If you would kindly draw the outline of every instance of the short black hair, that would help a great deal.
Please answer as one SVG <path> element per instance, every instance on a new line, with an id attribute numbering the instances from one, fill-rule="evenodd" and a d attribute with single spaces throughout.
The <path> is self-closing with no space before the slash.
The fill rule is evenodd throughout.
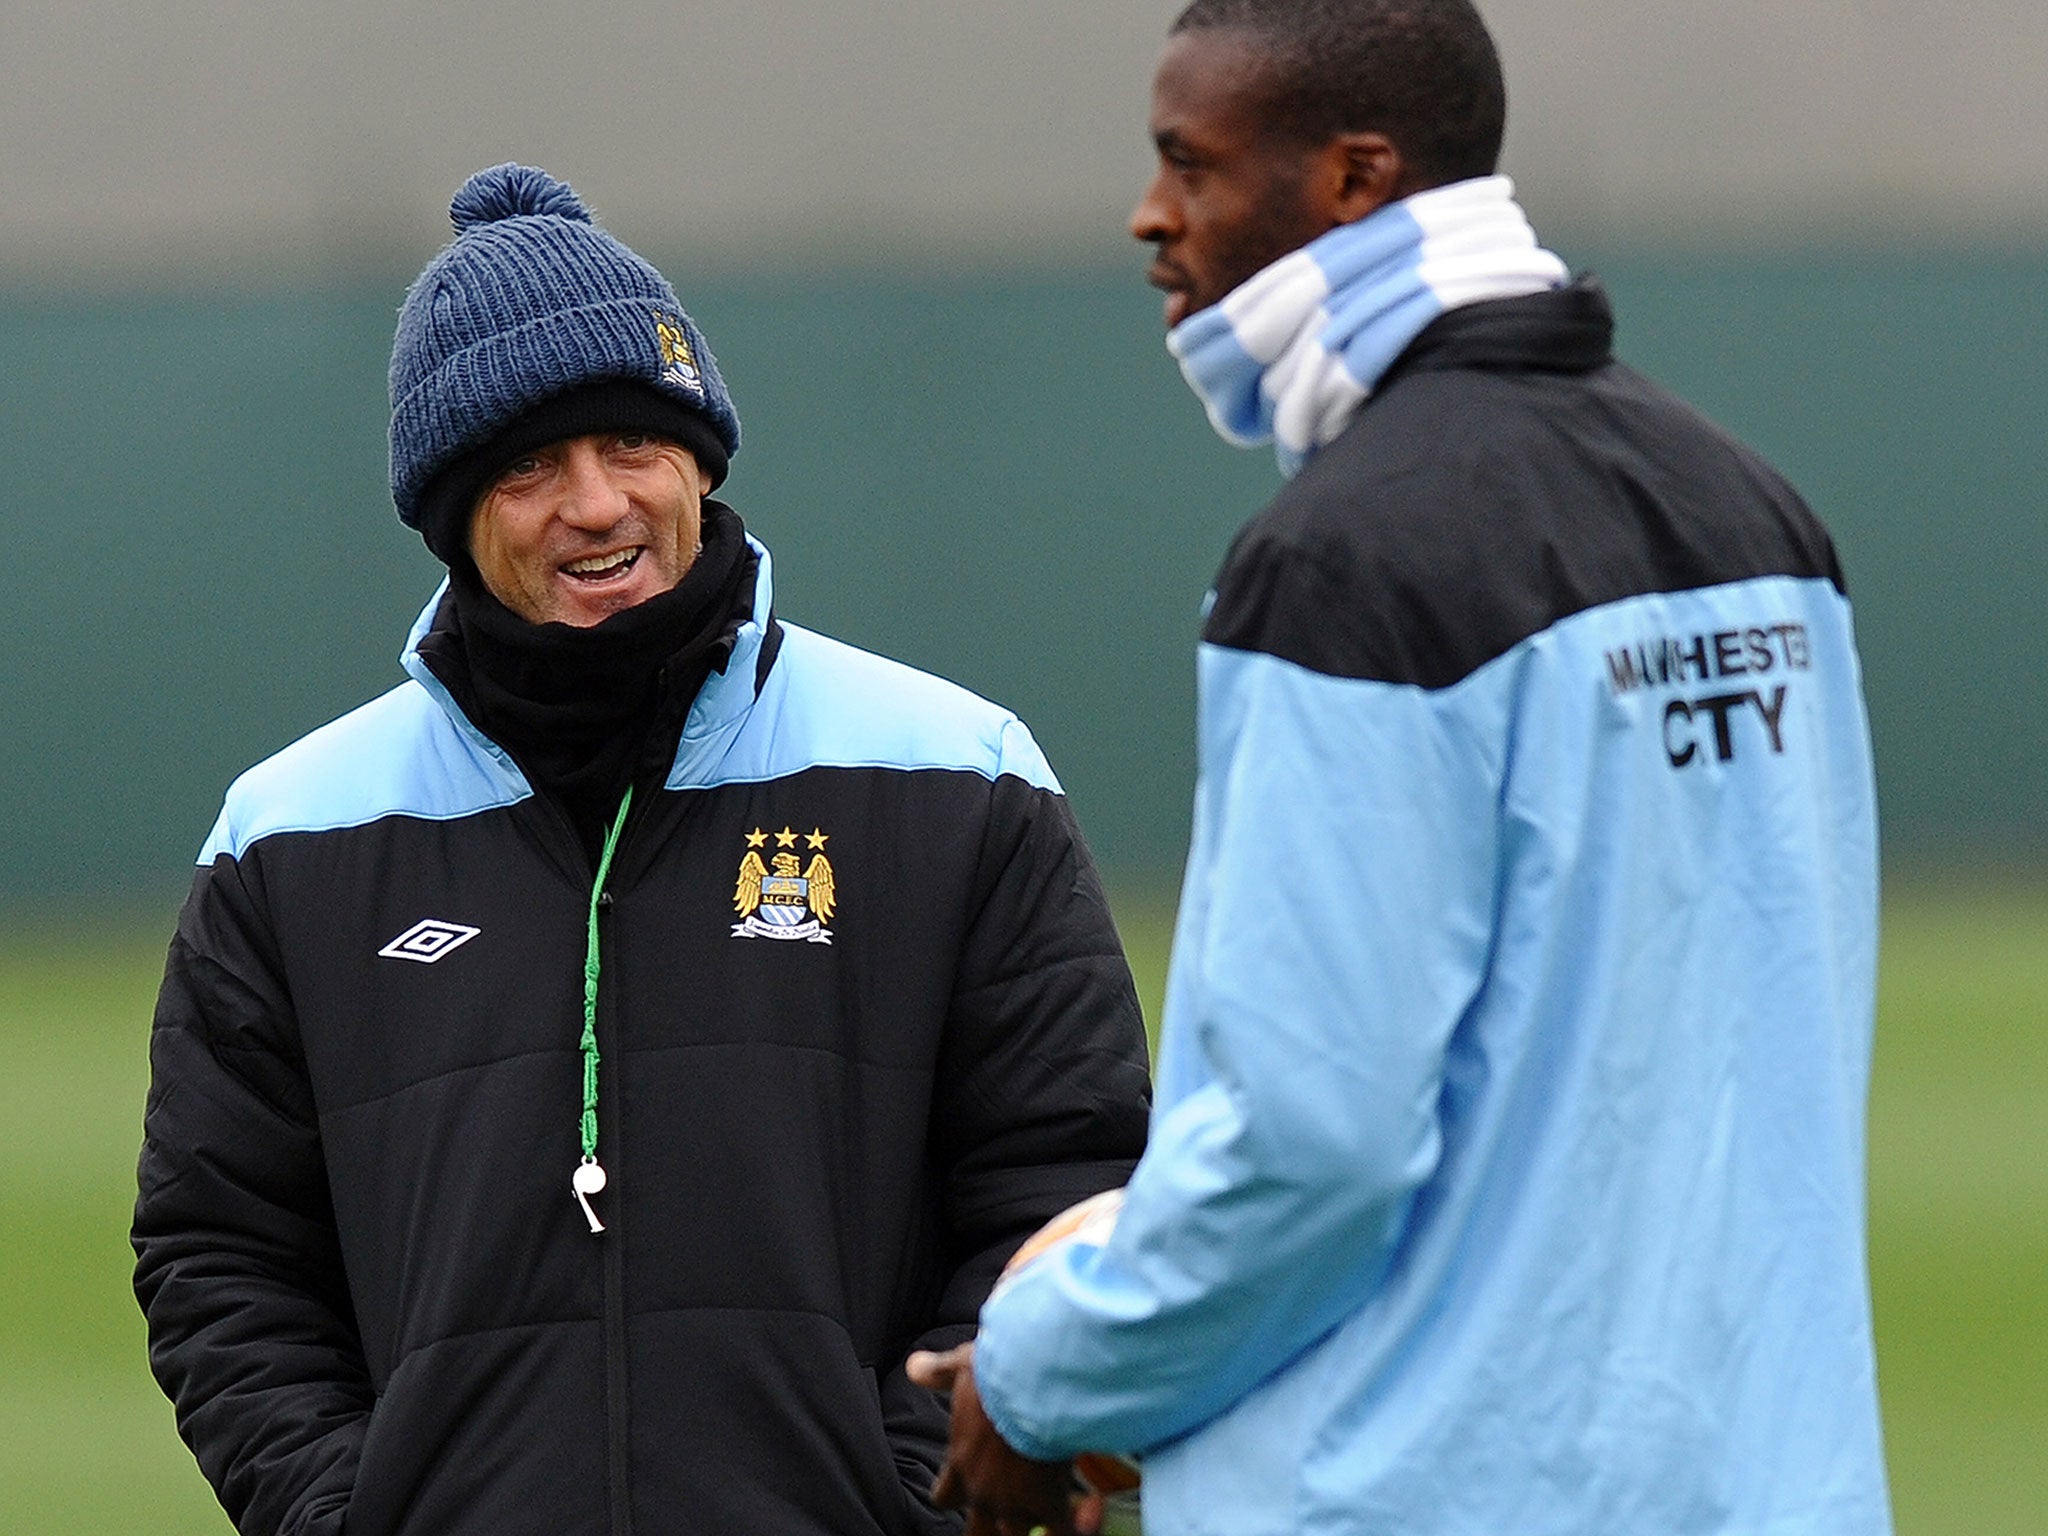
<path id="1" fill-rule="evenodd" d="M 1268 124 L 1275 133 L 1316 144 L 1342 133 L 1371 130 L 1385 134 L 1401 152 L 1410 172 L 1431 186 L 1489 174 L 1497 168 L 1505 124 L 1505 86 L 1494 42 L 1471 0 L 1193 0 L 1172 24 L 1171 33 L 1225 29 L 1246 32 L 1269 58 L 1272 74 Z"/>

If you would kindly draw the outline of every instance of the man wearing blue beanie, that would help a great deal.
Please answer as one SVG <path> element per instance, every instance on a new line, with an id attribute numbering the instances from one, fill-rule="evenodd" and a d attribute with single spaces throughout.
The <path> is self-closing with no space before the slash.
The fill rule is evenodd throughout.
<path id="1" fill-rule="evenodd" d="M 240 1531 L 302 1536 L 576 1532 L 829 1536 L 956 1531 L 928 1497 L 946 1435 L 943 1405 L 903 1373 L 909 1352 L 959 1343 L 1015 1244 L 1056 1211 L 1126 1179 L 1142 1146 L 1149 1096 L 1139 1012 L 1096 875 L 1052 771 L 1020 720 L 956 687 L 782 621 L 773 607 L 770 555 L 713 492 L 740 445 L 739 419 L 711 351 L 668 283 L 544 172 L 506 164 L 473 176 L 451 205 L 456 234 L 407 294 L 391 361 L 390 481 L 398 512 L 449 568 L 405 646 L 406 682 L 242 775 L 202 851 L 159 996 L 133 1240 L 152 1363 L 190 1447 Z"/>

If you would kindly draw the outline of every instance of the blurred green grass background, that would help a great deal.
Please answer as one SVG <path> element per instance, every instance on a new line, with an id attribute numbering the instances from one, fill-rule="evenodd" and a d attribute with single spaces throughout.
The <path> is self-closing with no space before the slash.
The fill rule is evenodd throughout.
<path id="1" fill-rule="evenodd" d="M 2035 1536 L 2048 1526 L 2048 1093 L 2048 883 L 1896 883 L 1886 894 L 1878 1054 L 1871 1113 L 1872 1265 L 1889 1457 L 1900 1536 Z M 146 1027 L 171 918 L 168 914 L 11 924 L 0 940 L 0 1517 L 7 1536 L 223 1536 L 229 1529 L 175 1435 L 170 1411 L 146 1373 L 141 1323 L 128 1288 L 127 1224 L 146 1070 Z M 1148 1010 L 1155 1020 L 1168 945 L 1171 898 L 1129 889 L 1116 906 Z"/>

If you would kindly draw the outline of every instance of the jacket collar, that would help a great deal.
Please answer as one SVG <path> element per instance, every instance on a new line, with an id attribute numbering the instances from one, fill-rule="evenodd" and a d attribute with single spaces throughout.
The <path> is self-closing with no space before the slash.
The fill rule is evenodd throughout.
<path id="1" fill-rule="evenodd" d="M 1550 292 L 1488 301 L 1450 311 L 1426 326 L 1389 369 L 1381 382 L 1382 390 L 1405 373 L 1453 369 L 1501 371 L 1587 372 L 1613 361 L 1614 316 L 1605 288 L 1597 277 L 1586 273 L 1565 287 Z"/>
<path id="2" fill-rule="evenodd" d="M 757 563 L 750 614 L 736 632 L 730 657 L 723 671 L 712 673 L 700 688 L 685 721 L 667 783 L 680 783 L 707 759 L 723 751 L 751 709 L 773 661 L 772 637 L 774 633 L 772 560 L 768 549 L 750 532 L 745 536 Z M 508 753 L 469 718 L 419 653 L 419 646 L 433 627 L 435 616 L 450 586 L 445 575 L 412 625 L 400 659 L 405 672 L 435 700 L 467 743 L 496 765 L 509 782 L 529 790 L 526 778 Z"/>
<path id="3" fill-rule="evenodd" d="M 774 659 L 773 640 L 774 629 L 772 559 L 766 547 L 750 533 L 746 537 L 757 561 L 751 612 L 735 634 L 731 654 L 722 672 L 713 672 L 700 688 L 686 719 L 667 781 L 672 786 L 690 779 L 696 769 L 725 750 L 754 705 Z"/>
<path id="4" fill-rule="evenodd" d="M 480 729 L 467 715 L 420 653 L 420 646 L 433 628 L 437 613 L 449 593 L 451 581 L 444 575 L 411 627 L 399 661 L 407 674 L 433 698 L 467 744 L 492 763 L 508 781 L 529 794 L 532 790 L 524 774 L 507 751 Z"/>

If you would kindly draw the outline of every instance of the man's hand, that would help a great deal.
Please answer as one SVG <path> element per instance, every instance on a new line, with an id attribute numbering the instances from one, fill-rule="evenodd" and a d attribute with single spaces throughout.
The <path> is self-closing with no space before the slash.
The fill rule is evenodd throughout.
<path id="1" fill-rule="evenodd" d="M 941 1353 L 915 1352 L 906 1360 L 906 1372 L 914 1383 L 951 1396 L 948 1456 L 932 1489 L 933 1500 L 941 1507 L 966 1511 L 966 1536 L 1027 1536 L 1038 1530 L 1053 1536 L 1096 1536 L 1104 1512 L 1100 1495 L 1075 1496 L 1078 1484 L 1069 1461 L 1041 1461 L 1023 1456 L 1004 1441 L 981 1407 L 972 1372 L 972 1342 Z"/>

